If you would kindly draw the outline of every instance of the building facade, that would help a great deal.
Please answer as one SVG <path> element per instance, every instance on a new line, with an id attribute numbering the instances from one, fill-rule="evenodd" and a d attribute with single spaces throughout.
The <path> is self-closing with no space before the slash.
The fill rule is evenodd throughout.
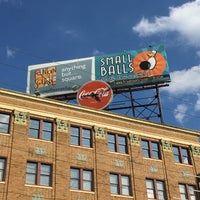
<path id="1" fill-rule="evenodd" d="M 198 176 L 200 172 L 200 153 L 199 132 L 160 124 L 112 113 L 107 111 L 93 109 L 45 98 L 0 89 L 0 200 L 15 200 L 19 199 L 42 200 L 123 200 L 129 199 L 136 200 L 158 199 L 165 200 L 175 200 L 179 199 L 198 200 L 199 189 Z"/>

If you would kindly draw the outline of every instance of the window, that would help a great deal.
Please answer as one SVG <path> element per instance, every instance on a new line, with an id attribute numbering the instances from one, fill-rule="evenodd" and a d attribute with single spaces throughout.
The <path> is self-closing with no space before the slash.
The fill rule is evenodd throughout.
<path id="1" fill-rule="evenodd" d="M 70 131 L 70 140 L 71 144 L 75 145 L 88 147 L 92 147 L 92 137 L 91 130 L 89 129 L 84 128 L 80 127 L 71 126 Z"/>
<path id="2" fill-rule="evenodd" d="M 195 186 L 191 185 L 183 184 L 179 184 L 180 199 L 183 200 L 197 200 L 197 198 L 195 194 Z"/>
<path id="3" fill-rule="evenodd" d="M 0 158 L 0 181 L 4 181 L 5 179 L 5 173 L 6 159 L 4 158 Z"/>
<path id="4" fill-rule="evenodd" d="M 41 120 L 34 119 L 30 119 L 30 125 L 29 132 L 29 136 L 33 138 L 42 139 L 50 141 L 52 141 L 52 137 L 53 127 L 52 129 L 53 125 L 52 122 L 49 122 Z"/>
<path id="5" fill-rule="evenodd" d="M 191 161 L 188 149 L 186 148 L 181 147 L 173 146 L 173 150 L 174 158 L 175 162 L 180 163 L 187 164 L 191 164 Z"/>
<path id="6" fill-rule="evenodd" d="M 127 195 L 131 195 L 131 194 L 130 177 L 126 175 L 116 174 L 112 174 L 111 172 L 110 177 L 110 190 L 112 194 Z"/>
<path id="7" fill-rule="evenodd" d="M 128 153 L 127 146 L 127 141 L 126 136 L 123 136 L 121 135 L 108 133 L 108 150 L 114 152 L 124 153 Z"/>
<path id="8" fill-rule="evenodd" d="M 142 140 L 142 152 L 144 157 L 157 159 L 161 159 L 160 149 L 159 147 L 159 143 L 145 140 Z"/>
<path id="9" fill-rule="evenodd" d="M 74 168 L 71 168 L 70 171 L 70 188 L 73 189 L 78 190 L 93 191 L 93 172 L 90 170 Z"/>
<path id="10" fill-rule="evenodd" d="M 148 199 L 164 200 L 166 200 L 167 199 L 166 194 L 165 186 L 163 181 L 158 180 L 154 179 L 146 179 L 146 183 L 147 195 Z"/>
<path id="11" fill-rule="evenodd" d="M 10 115 L 9 114 L 1 113 L 0 114 L 0 132 L 5 133 L 9 133 L 10 118 Z"/>
<path id="12" fill-rule="evenodd" d="M 26 173 L 26 184 L 36 185 L 51 186 L 51 182 L 52 166 L 49 164 L 40 163 L 32 162 L 27 162 Z"/>

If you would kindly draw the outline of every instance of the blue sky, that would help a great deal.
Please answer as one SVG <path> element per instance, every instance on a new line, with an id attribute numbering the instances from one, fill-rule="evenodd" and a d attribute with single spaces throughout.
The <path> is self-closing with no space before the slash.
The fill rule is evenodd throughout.
<path id="1" fill-rule="evenodd" d="M 158 0 L 151 1 L 145 0 L 128 0 L 124 1 L 116 0 L 50 0 L 0 0 L 0 87 L 26 93 L 27 75 L 27 66 L 55 61 L 68 60 L 93 56 L 104 54 L 109 54 L 121 52 L 125 50 L 133 50 L 161 44 L 165 46 L 167 54 L 169 68 L 172 81 L 169 87 L 161 89 L 161 100 L 165 124 L 196 130 L 200 130 L 200 23 L 200 0 L 193 1 L 185 0 L 166 0 L 162 1 Z"/>

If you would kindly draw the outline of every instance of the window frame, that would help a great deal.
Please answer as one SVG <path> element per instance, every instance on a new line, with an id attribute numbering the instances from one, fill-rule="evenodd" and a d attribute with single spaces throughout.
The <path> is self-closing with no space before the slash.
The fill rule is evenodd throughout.
<path id="1" fill-rule="evenodd" d="M 80 190 L 92 192 L 94 191 L 94 177 L 93 170 L 89 169 L 73 167 L 71 167 L 70 170 L 70 189 L 73 190 Z M 88 179 L 84 178 L 84 174 L 85 172 L 89 172 L 90 174 L 90 179 Z M 72 170 L 76 171 L 76 177 L 73 177 L 72 174 Z M 73 184 L 74 182 L 78 182 L 76 183 L 77 187 L 73 187 Z M 89 188 L 91 189 L 86 189 L 87 183 L 89 183 Z"/>
<path id="2" fill-rule="evenodd" d="M 110 173 L 110 193 L 114 195 L 121 195 L 128 196 L 132 196 L 132 190 L 131 181 L 131 177 L 130 175 L 120 174 L 114 173 Z M 128 184 L 123 184 L 123 178 L 126 178 L 128 182 L 126 183 Z M 111 178 L 115 176 L 116 182 L 111 182 Z M 128 193 L 124 193 L 123 190 L 124 189 L 125 189 L 129 192 Z M 116 190 L 116 192 L 112 192 L 113 186 Z"/>
<path id="3" fill-rule="evenodd" d="M 107 140 L 108 150 L 111 152 L 115 152 L 124 154 L 128 154 L 128 143 L 127 136 L 120 134 L 108 132 L 107 135 Z M 120 139 L 120 137 L 124 139 L 125 143 L 120 143 L 119 137 Z M 110 136 L 113 136 L 114 139 L 112 140 L 109 139 Z M 123 151 L 119 150 L 122 148 L 121 147 L 123 147 L 124 151 Z M 113 148 L 110 148 L 111 146 L 112 145 Z"/>
<path id="4" fill-rule="evenodd" d="M 179 183 L 179 189 L 180 197 L 181 199 L 182 195 L 184 195 L 186 199 L 191 200 L 192 198 L 190 197 L 195 197 L 195 200 L 197 200 L 197 196 L 198 197 L 194 190 L 196 190 L 196 186 L 194 185 L 182 183 Z M 181 186 L 185 187 L 184 188 L 184 193 L 181 193 L 180 185 Z M 194 192 L 192 195 L 190 192 L 190 190 L 191 192 L 190 187 L 194 187 L 192 188 Z"/>
<path id="5" fill-rule="evenodd" d="M 78 126 L 72 125 L 70 127 L 70 144 L 73 145 L 84 147 L 91 148 L 93 148 L 93 144 L 92 129 L 90 128 Z M 89 136 L 88 138 L 85 134 L 84 136 L 84 131 L 89 131 Z M 77 131 L 74 135 L 72 129 L 77 129 Z M 73 142 L 72 138 L 76 139 L 77 142 Z M 84 140 L 85 142 L 86 140 L 89 145 L 84 144 Z"/>
<path id="6" fill-rule="evenodd" d="M 192 165 L 192 161 L 190 152 L 188 148 L 186 147 L 179 146 L 173 145 L 172 146 L 173 153 L 174 159 L 174 161 L 177 163 L 189 165 Z M 187 152 L 187 156 L 185 156 L 185 153 L 184 155 L 183 150 Z M 175 151 L 176 148 L 176 153 Z M 186 163 L 185 161 L 186 158 Z"/>
<path id="7" fill-rule="evenodd" d="M 50 121 L 42 119 L 38 119 L 33 117 L 33 119 L 31 116 L 29 126 L 29 136 L 30 138 L 39 139 L 47 141 L 53 141 L 53 135 L 54 125 L 52 121 Z M 45 124 L 47 124 L 47 123 L 51 125 L 51 130 L 45 129 Z M 32 120 L 33 121 L 39 122 L 38 123 L 37 127 L 31 124 Z M 45 133 L 48 133 L 49 137 L 45 137 Z M 33 133 L 34 132 L 36 132 L 37 135 L 35 137 Z"/>
<path id="8" fill-rule="evenodd" d="M 146 178 L 146 186 L 147 198 L 150 199 L 157 200 L 161 199 L 159 197 L 159 192 L 162 192 L 162 196 L 164 197 L 164 200 L 167 200 L 167 193 L 165 183 L 165 181 L 157 179 Z M 151 181 L 153 187 L 147 187 L 147 181 Z M 158 188 L 158 183 L 162 183 L 162 190 Z M 150 197 L 152 196 L 149 196 L 149 194 L 154 196 Z"/>
<path id="9" fill-rule="evenodd" d="M 25 183 L 29 185 L 36 185 L 50 187 L 52 186 L 52 177 L 53 171 L 52 164 L 47 163 L 35 162 L 31 161 L 27 161 L 26 166 L 26 178 Z M 48 166 L 49 170 L 49 171 L 46 172 L 41 170 L 43 166 Z M 43 178 L 45 178 L 43 177 L 48 178 L 48 184 L 42 184 Z M 29 181 L 28 179 L 30 174 L 31 175 L 34 181 Z M 28 168 L 29 166 L 27 165 L 31 164 L 35 166 L 35 168 Z"/>
<path id="10" fill-rule="evenodd" d="M 160 144 L 159 142 L 143 139 L 141 140 L 142 146 L 142 153 L 143 157 L 148 158 L 150 158 L 160 160 L 162 159 L 161 152 Z M 157 149 L 154 149 L 153 146 L 155 144 L 157 145 Z M 143 145 L 144 142 L 147 143 L 147 149 L 146 147 L 145 149 L 146 146 Z M 146 153 L 144 153 L 144 151 L 147 152 L 147 156 L 146 157 Z M 156 151 L 156 156 L 154 156 L 154 154 Z"/>
<path id="11" fill-rule="evenodd" d="M 3 125 L 3 126 L 7 126 L 6 130 L 4 131 L 3 132 L 4 128 L 2 130 L 0 127 L 0 133 L 2 133 L 9 134 L 10 132 L 11 118 L 11 114 L 9 113 L 4 112 L 0 112 L 0 126 Z M 4 123 L 3 119 L 1 122 L 1 115 L 4 115 L 8 117 L 8 122 L 7 119 Z"/>
<path id="12" fill-rule="evenodd" d="M 6 169 L 7 159 L 3 157 L 0 157 L 0 182 L 4 182 L 5 180 L 6 173 Z"/>

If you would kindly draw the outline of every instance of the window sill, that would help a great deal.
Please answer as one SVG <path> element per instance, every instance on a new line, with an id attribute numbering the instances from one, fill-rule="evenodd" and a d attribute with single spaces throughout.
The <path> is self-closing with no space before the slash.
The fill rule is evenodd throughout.
<path id="1" fill-rule="evenodd" d="M 52 186 L 49 186 L 37 185 L 25 184 L 25 186 L 30 187 L 41 188 L 48 189 L 52 189 Z"/>
<path id="2" fill-rule="evenodd" d="M 162 162 L 163 160 L 162 159 L 158 159 L 154 158 L 143 157 L 143 159 L 152 160 Z"/>
<path id="3" fill-rule="evenodd" d="M 133 199 L 133 196 L 124 195 L 116 194 L 111 194 L 111 196 L 116 197 L 124 198 L 128 198 Z"/>
<path id="4" fill-rule="evenodd" d="M 74 192 L 85 193 L 94 194 L 96 192 L 92 191 L 84 190 L 80 190 L 76 189 L 78 190 L 74 189 L 70 189 L 70 192 Z"/>
<path id="5" fill-rule="evenodd" d="M 192 167 L 194 166 L 192 164 L 188 164 L 175 162 L 176 166 L 177 165 L 185 166 Z"/>
<path id="6" fill-rule="evenodd" d="M 70 144 L 71 147 L 79 148 L 84 149 L 93 150 L 94 148 L 93 147 L 89 147 L 77 145 Z"/>
<path id="7" fill-rule="evenodd" d="M 44 142 L 53 143 L 53 141 L 46 140 L 38 138 L 36 138 L 28 137 L 28 139 L 37 141 Z"/>
<path id="8" fill-rule="evenodd" d="M 130 156 L 130 154 L 126 153 L 117 152 L 109 151 L 108 152 L 112 154 L 116 154 L 126 156 Z"/>

